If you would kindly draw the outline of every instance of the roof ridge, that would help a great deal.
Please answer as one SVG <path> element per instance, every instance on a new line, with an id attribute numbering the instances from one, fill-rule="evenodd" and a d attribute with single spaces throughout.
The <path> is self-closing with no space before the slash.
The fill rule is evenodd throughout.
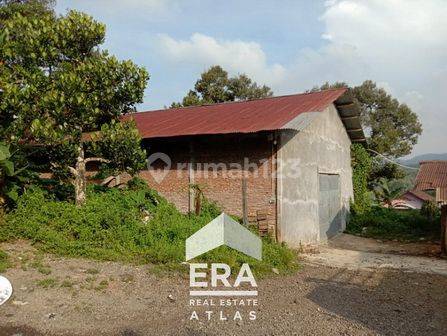
<path id="1" fill-rule="evenodd" d="M 348 90 L 347 86 L 346 88 L 332 88 L 318 91 L 308 92 L 297 93 L 277 96 L 273 96 L 261 98 L 244 100 L 234 101 L 229 101 L 217 103 L 200 105 L 186 106 L 177 107 L 171 108 L 159 109 L 142 111 L 138 111 L 129 113 L 129 115 L 152 112 L 162 112 L 172 110 L 183 110 L 195 108 L 214 106 L 229 104 L 234 104 L 265 100 L 283 98 L 283 97 L 300 96 L 312 94 L 318 94 L 324 92 L 333 91 Z"/>

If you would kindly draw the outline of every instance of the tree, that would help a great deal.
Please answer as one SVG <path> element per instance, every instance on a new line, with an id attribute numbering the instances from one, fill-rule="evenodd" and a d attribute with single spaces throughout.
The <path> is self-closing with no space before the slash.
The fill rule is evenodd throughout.
<path id="1" fill-rule="evenodd" d="M 40 16 L 44 14 L 54 14 L 52 9 L 54 5 L 55 1 L 53 0 L 0 0 L 0 27 L 2 26 L 2 22 L 10 18 L 15 14 L 19 13 L 23 16 L 28 17 L 36 17 Z"/>
<path id="2" fill-rule="evenodd" d="M 371 197 L 370 192 L 368 189 L 368 179 L 371 172 L 372 166 L 372 160 L 369 154 L 361 144 L 354 144 L 351 146 L 352 168 L 352 177 L 353 183 L 354 199 L 351 208 L 355 213 L 361 214 L 370 209 L 371 205 Z"/>
<path id="3" fill-rule="evenodd" d="M 389 208 L 392 208 L 392 201 L 398 197 L 403 191 L 403 189 L 401 185 L 395 181 L 390 181 L 385 178 L 380 178 L 374 190 L 376 198 L 380 203 L 385 205 Z"/>
<path id="4" fill-rule="evenodd" d="M 105 39 L 105 26 L 86 14 L 70 10 L 66 16 L 57 17 L 51 13 L 44 13 L 37 17 L 28 17 L 17 13 L 6 20 L 0 34 L 0 58 L 3 62 L 0 66 L 0 86 L 2 90 L 0 97 L 0 136 L 8 142 L 21 143 L 33 143 L 46 148 L 52 169 L 66 172 L 75 189 L 76 204 L 80 205 L 85 202 L 86 192 L 86 163 L 97 161 L 110 164 L 114 169 L 124 169 L 131 172 L 141 165 L 140 159 L 145 155 L 141 152 L 134 156 L 137 160 L 131 162 L 122 156 L 117 156 L 112 147 L 112 143 L 122 151 L 128 148 L 133 152 L 138 145 L 140 138 L 133 136 L 121 146 L 120 141 L 108 139 L 125 127 L 127 131 L 134 132 L 135 125 L 118 126 L 121 115 L 133 110 L 136 103 L 141 102 L 148 77 L 146 70 L 138 67 L 130 61 L 119 61 L 105 51 L 98 49 Z M 93 144 L 92 133 L 100 137 L 94 140 L 99 144 Z M 99 141 L 108 144 L 100 148 Z"/>
<path id="5" fill-rule="evenodd" d="M 273 93 L 270 88 L 264 85 L 260 86 L 244 74 L 229 78 L 227 72 L 221 67 L 216 65 L 210 68 L 201 74 L 201 78 L 195 82 L 194 90 L 190 90 L 187 95 L 183 98 L 182 102 L 175 102 L 171 104 L 171 107 L 193 106 L 233 101 L 253 99 L 263 98 L 271 96 Z"/>
<path id="6" fill-rule="evenodd" d="M 366 80 L 360 85 L 352 88 L 352 92 L 360 105 L 361 111 L 361 121 L 367 137 L 369 148 L 384 155 L 397 158 L 410 154 L 414 145 L 416 144 L 419 136 L 422 132 L 422 126 L 417 115 L 405 104 L 400 103 L 397 99 L 393 97 L 371 80 Z M 315 91 L 332 88 L 348 87 L 347 83 L 339 82 L 332 84 L 326 83 L 319 87 L 315 87 L 310 91 Z"/>

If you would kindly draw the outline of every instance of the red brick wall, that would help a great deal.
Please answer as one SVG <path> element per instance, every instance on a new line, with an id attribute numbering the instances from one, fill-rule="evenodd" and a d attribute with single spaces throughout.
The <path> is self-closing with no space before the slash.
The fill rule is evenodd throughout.
<path id="1" fill-rule="evenodd" d="M 267 133 L 242 135 L 199 136 L 186 138 L 154 140 L 145 143 L 149 155 L 159 152 L 167 154 L 172 161 L 171 167 L 160 184 L 155 180 L 153 176 L 162 176 L 162 170 L 157 172 L 146 170 L 140 172 L 140 176 L 146 180 L 150 186 L 157 190 L 183 212 L 189 211 L 189 185 L 190 181 L 188 163 L 193 162 L 194 172 L 193 183 L 199 186 L 206 198 L 216 202 L 226 213 L 242 217 L 242 176 L 244 176 L 244 157 L 246 162 L 245 167 L 247 186 L 247 206 L 248 214 L 253 222 L 259 212 L 259 218 L 267 217 L 261 225 L 269 225 L 272 231 L 276 222 L 276 206 L 275 195 L 276 181 L 272 176 L 273 162 L 272 158 L 273 138 Z M 151 166 L 155 168 L 160 168 L 164 166 L 158 159 Z M 219 165 L 221 169 L 213 170 L 213 166 Z"/>

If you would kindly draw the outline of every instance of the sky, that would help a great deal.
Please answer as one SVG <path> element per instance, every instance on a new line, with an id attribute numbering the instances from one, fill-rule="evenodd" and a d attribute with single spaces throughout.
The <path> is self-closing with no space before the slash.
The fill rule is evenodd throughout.
<path id="1" fill-rule="evenodd" d="M 137 107 L 139 111 L 161 108 L 181 99 L 191 89 L 202 72 L 212 65 L 219 64 L 232 75 L 245 73 L 259 83 L 269 85 L 276 95 L 298 93 L 325 82 L 345 81 L 351 85 L 357 85 L 368 79 L 373 80 L 402 102 L 406 103 L 419 115 L 424 131 L 411 155 L 447 152 L 447 109 L 443 99 L 447 92 L 447 0 L 441 0 L 238 0 L 214 1 L 204 0 L 57 0 L 56 11 L 63 15 L 69 8 L 86 12 L 107 26 L 106 42 L 103 47 L 121 59 L 130 59 L 148 70 L 150 76 L 143 103 Z"/>

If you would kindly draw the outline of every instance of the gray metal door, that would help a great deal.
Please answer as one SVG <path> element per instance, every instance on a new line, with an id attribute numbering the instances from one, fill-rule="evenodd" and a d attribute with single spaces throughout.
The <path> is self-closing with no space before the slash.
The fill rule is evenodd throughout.
<path id="1" fill-rule="evenodd" d="M 323 241 L 335 235 L 342 230 L 341 219 L 342 218 L 341 214 L 340 181 L 339 175 L 319 174 L 319 213 L 320 239 Z"/>

